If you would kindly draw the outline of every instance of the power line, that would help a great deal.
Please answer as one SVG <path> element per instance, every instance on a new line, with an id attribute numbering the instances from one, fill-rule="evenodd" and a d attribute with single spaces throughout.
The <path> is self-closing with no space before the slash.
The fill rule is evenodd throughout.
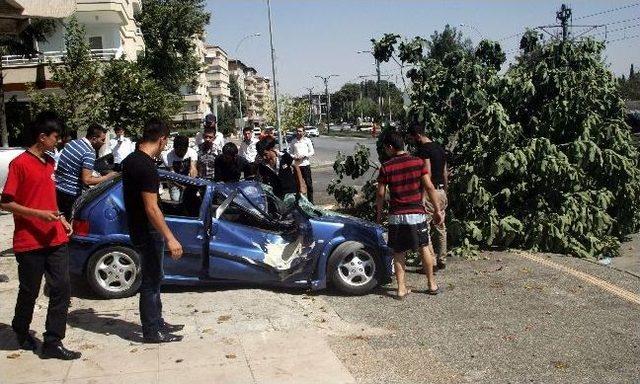
<path id="1" fill-rule="evenodd" d="M 630 4 L 611 9 L 606 10 L 591 14 L 575 18 L 575 20 L 579 20 L 596 16 L 614 12 L 633 7 L 640 5 L 640 2 Z"/>
<path id="2" fill-rule="evenodd" d="M 636 34 L 636 35 L 626 37 L 613 40 L 608 41 L 607 43 L 611 43 L 618 42 L 631 39 L 638 38 L 640 37 L 640 34 Z"/>
<path id="3" fill-rule="evenodd" d="M 604 23 L 601 25 L 605 25 L 607 26 L 621 24 L 627 22 L 636 20 L 640 19 L 640 17 L 635 17 L 635 18 L 620 20 L 615 21 L 608 23 Z"/>
<path id="4" fill-rule="evenodd" d="M 587 36 L 597 36 L 607 34 L 607 35 L 613 33 L 630 29 L 632 29 L 640 27 L 640 24 L 634 24 L 636 25 L 632 25 L 614 29 L 613 30 L 609 30 L 605 32 L 602 32 L 589 35 Z"/>

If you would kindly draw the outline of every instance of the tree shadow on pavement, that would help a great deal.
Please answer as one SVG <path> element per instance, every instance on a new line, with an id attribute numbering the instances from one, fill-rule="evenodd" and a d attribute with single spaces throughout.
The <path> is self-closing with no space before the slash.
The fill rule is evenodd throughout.
<path id="1" fill-rule="evenodd" d="M 139 324 L 128 321 L 122 318 L 122 314 L 117 313 L 97 312 L 92 308 L 70 311 L 68 317 L 68 325 L 91 332 L 108 336 L 114 335 L 126 340 L 134 342 L 142 342 L 141 328 Z"/>

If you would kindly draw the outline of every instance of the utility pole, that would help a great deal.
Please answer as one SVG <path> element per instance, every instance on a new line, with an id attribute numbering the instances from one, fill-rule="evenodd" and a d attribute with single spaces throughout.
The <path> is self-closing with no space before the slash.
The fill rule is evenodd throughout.
<path id="1" fill-rule="evenodd" d="M 560 22 L 562 30 L 562 37 L 563 41 L 567 40 L 569 33 L 568 26 L 568 22 L 571 18 L 572 14 L 572 10 L 566 4 L 562 4 L 560 10 L 556 12 L 556 17 Z"/>
<path id="2" fill-rule="evenodd" d="M 374 55 L 376 69 L 377 82 L 377 86 L 378 100 L 377 100 L 380 119 L 383 119 L 383 101 L 381 87 L 381 79 L 380 62 Z M 359 54 L 366 53 L 375 54 L 370 50 L 361 50 L 356 52 Z"/>
<path id="3" fill-rule="evenodd" d="M 307 89 L 309 93 L 309 125 L 313 125 L 312 112 L 312 95 L 313 87 L 307 88 L 309 87 L 305 87 L 306 91 Z"/>
<path id="4" fill-rule="evenodd" d="M 273 81 L 274 95 L 274 99 L 276 110 L 276 123 L 278 132 L 280 149 L 283 150 L 283 136 L 281 124 L 280 107 L 278 99 L 277 82 L 275 60 L 275 50 L 273 44 L 273 39 L 272 22 L 271 13 L 270 0 L 267 0 L 269 31 L 271 54 L 271 58 Z"/>
<path id="5" fill-rule="evenodd" d="M 327 101 L 326 104 L 326 119 L 327 129 L 328 129 L 330 121 L 330 112 L 331 106 L 330 95 L 328 89 L 328 82 L 331 77 L 336 77 L 340 75 L 330 74 L 332 75 L 324 76 L 318 75 L 314 76 L 314 77 L 322 79 L 324 83 L 325 87 L 325 96 Z"/>
<path id="6" fill-rule="evenodd" d="M 578 38 L 585 35 L 595 29 L 600 28 L 604 28 L 605 39 L 606 41 L 607 27 L 605 24 L 582 25 L 572 24 L 572 9 L 565 4 L 562 4 L 560 9 L 556 13 L 556 18 L 560 24 L 538 26 L 535 28 L 544 32 L 553 38 L 558 38 L 557 33 L 552 33 L 551 30 L 561 29 L 562 39 L 565 42 L 570 39 L 572 34 L 570 29 L 580 28 L 584 29 L 578 34 L 572 37 L 574 38 Z"/>
<path id="7" fill-rule="evenodd" d="M 383 100 L 382 93 L 381 80 L 380 63 L 377 57 L 375 61 L 376 63 L 377 84 L 378 96 L 378 102 L 379 114 L 381 121 L 383 118 Z"/>

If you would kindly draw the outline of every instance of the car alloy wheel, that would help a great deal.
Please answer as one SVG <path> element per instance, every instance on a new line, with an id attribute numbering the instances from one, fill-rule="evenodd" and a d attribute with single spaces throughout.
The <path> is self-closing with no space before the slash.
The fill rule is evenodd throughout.
<path id="1" fill-rule="evenodd" d="M 364 249 L 358 249 L 344 256 L 338 264 L 338 273 L 341 280 L 348 285 L 356 287 L 363 286 L 369 283 L 374 277 L 376 273 L 376 264 L 374 258 Z"/>
<path id="2" fill-rule="evenodd" d="M 104 290 L 116 293 L 120 293 L 129 290 L 133 285 L 136 280 L 138 269 L 132 258 L 124 252 L 114 251 L 105 254 L 100 257 L 97 262 L 94 271 L 94 276 L 95 280 L 100 286 Z"/>

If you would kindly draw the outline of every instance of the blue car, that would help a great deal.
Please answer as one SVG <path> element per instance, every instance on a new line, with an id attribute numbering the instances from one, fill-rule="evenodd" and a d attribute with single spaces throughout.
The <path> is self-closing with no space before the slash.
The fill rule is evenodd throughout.
<path id="1" fill-rule="evenodd" d="M 234 283 L 292 287 L 319 290 L 331 285 L 345 294 L 365 294 L 378 285 L 389 281 L 391 273 L 391 256 L 382 227 L 363 220 L 320 210 L 307 204 L 285 204 L 256 181 L 244 181 L 232 184 L 216 183 L 159 170 L 161 180 L 160 203 L 168 225 L 184 248 L 183 258 L 175 261 L 166 253 L 163 262 L 165 284 L 211 284 Z M 131 244 L 123 200 L 121 179 L 115 178 L 87 191 L 74 204 L 74 232 L 70 245 L 70 271 L 85 279 L 98 296 L 105 298 L 119 298 L 135 295 L 141 282 L 140 257 Z"/>

